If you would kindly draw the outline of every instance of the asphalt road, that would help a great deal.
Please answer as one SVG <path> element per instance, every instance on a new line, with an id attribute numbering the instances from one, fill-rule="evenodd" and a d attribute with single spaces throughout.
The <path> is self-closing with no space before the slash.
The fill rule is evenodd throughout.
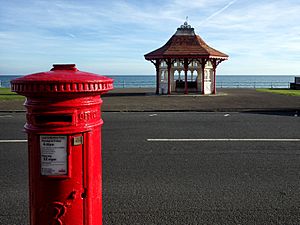
<path id="1" fill-rule="evenodd" d="M 207 224 L 211 225 L 244 224 L 275 224 L 296 225 L 300 223 L 300 142 L 286 139 L 300 139 L 300 116 L 294 116 L 294 113 L 267 113 L 131 113 L 102 113 L 105 123 L 103 127 L 103 224 Z M 27 224 L 28 183 L 27 178 L 27 154 L 26 143 L 0 143 L 0 176 L 1 182 L 0 191 L 0 224 L 19 225 Z M 25 139 L 25 134 L 21 132 L 25 118 L 24 114 L 0 114 L 1 133 L 0 140 Z M 192 137 L 193 141 L 185 140 Z M 163 141 L 156 139 L 169 139 Z"/>

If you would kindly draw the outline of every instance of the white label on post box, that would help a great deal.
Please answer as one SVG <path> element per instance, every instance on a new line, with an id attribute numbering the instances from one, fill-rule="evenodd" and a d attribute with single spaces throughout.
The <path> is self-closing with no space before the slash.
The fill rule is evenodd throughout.
<path id="1" fill-rule="evenodd" d="M 40 138 L 41 160 L 41 175 L 55 176 L 60 175 L 67 175 L 67 136 L 59 136 L 41 135 Z"/>

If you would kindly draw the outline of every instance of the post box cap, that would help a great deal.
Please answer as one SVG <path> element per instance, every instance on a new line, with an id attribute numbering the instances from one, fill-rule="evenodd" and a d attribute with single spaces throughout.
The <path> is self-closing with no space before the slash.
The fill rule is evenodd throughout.
<path id="1" fill-rule="evenodd" d="M 21 95 L 28 96 L 36 95 L 41 96 L 46 96 L 58 94 L 65 94 L 69 95 L 78 94 L 86 94 L 93 95 L 102 94 L 108 91 L 113 89 L 113 79 L 103 76 L 92 73 L 80 71 L 77 69 L 75 64 L 54 64 L 52 69 L 50 71 L 46 72 L 35 73 L 18 78 L 11 81 L 11 90 Z"/>

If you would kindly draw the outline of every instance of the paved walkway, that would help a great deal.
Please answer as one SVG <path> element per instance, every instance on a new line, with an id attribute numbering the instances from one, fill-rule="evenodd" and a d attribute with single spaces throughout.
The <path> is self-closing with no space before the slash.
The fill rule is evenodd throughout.
<path id="1" fill-rule="evenodd" d="M 103 104 L 103 111 L 251 111 L 255 110 L 262 111 L 300 111 L 300 97 L 281 95 L 269 93 L 258 92 L 253 89 L 219 89 L 217 95 L 204 96 L 200 95 L 196 95 L 192 93 L 188 95 L 181 94 L 165 95 L 161 96 L 154 95 L 154 89 L 118 89 L 108 94 L 108 96 L 103 96 L 104 103 Z"/>
<path id="2" fill-rule="evenodd" d="M 137 88 L 137 89 L 126 88 L 128 89 L 116 89 L 103 96 L 103 102 L 102 111 L 125 111 L 123 112 L 132 111 L 189 111 L 212 112 L 220 111 L 224 112 L 239 111 L 300 111 L 300 97 L 280 95 L 269 93 L 256 92 L 255 89 L 219 89 L 217 95 L 204 96 L 200 95 L 196 95 L 192 93 L 187 95 L 182 94 L 162 95 L 154 95 L 154 89 Z M 23 101 L 0 101 L 0 111 L 13 111 L 24 110 Z"/>

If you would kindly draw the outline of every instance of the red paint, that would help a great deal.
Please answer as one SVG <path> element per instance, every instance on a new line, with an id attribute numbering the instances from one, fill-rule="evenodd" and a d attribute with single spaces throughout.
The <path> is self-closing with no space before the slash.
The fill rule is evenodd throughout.
<path id="1" fill-rule="evenodd" d="M 30 225 L 64 224 L 69 225 L 102 225 L 102 186 L 101 129 L 103 123 L 100 109 L 102 102 L 100 95 L 113 89 L 113 80 L 99 75 L 78 71 L 74 65 L 55 65 L 51 71 L 28 75 L 11 81 L 13 91 L 28 98 L 25 103 L 27 110 L 27 122 L 24 127 L 28 135 L 29 163 L 29 186 L 30 208 Z M 58 137 L 66 138 L 67 170 L 61 169 L 62 174 L 42 175 L 41 167 L 47 162 L 47 155 L 41 158 L 42 149 L 48 148 L 40 145 L 51 145 L 52 136 L 55 141 Z M 50 154 L 49 158 L 55 162 L 59 159 Z M 49 143 L 41 142 L 42 137 L 49 139 Z M 82 141 L 75 143 L 74 139 Z M 55 151 L 63 151 L 63 148 Z"/>

